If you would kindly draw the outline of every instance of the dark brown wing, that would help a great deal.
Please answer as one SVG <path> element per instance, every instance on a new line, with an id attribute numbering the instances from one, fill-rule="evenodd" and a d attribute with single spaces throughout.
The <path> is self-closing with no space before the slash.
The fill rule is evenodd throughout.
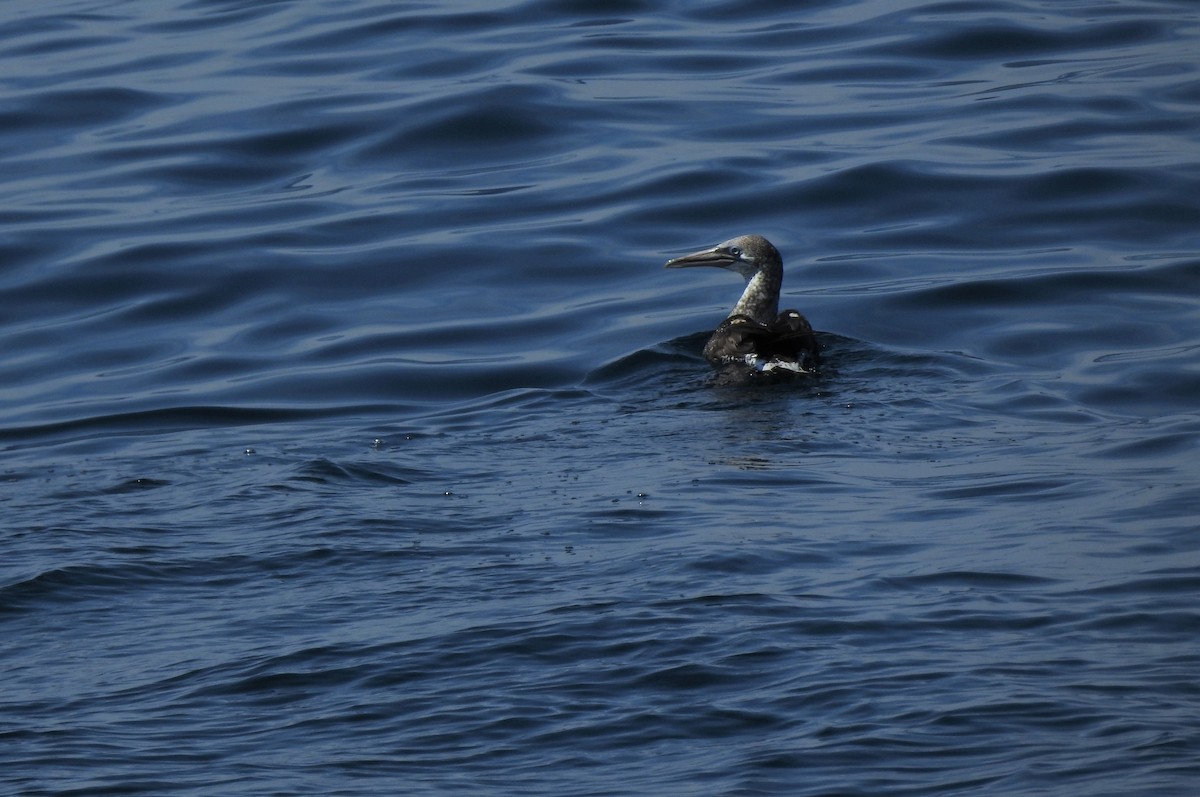
<path id="1" fill-rule="evenodd" d="M 809 322 L 795 310 L 783 311 L 770 325 L 764 325 L 744 315 L 729 316 L 717 329 L 704 349 L 705 358 L 714 364 L 743 363 L 761 369 L 775 367 L 781 364 L 794 364 L 804 371 L 815 370 L 819 359 L 819 346 Z"/>
<path id="2" fill-rule="evenodd" d="M 806 370 L 813 370 L 819 362 L 820 347 L 810 323 L 796 310 L 784 310 L 767 329 L 767 334 L 759 342 L 759 355 L 768 359 L 776 358 L 781 360 L 794 361 Z"/>
<path id="3" fill-rule="evenodd" d="M 736 315 L 728 318 L 719 325 L 706 345 L 704 351 L 705 358 L 714 364 L 726 364 L 732 362 L 745 362 L 745 357 L 758 354 L 759 341 L 771 333 L 769 328 L 744 315 Z"/>

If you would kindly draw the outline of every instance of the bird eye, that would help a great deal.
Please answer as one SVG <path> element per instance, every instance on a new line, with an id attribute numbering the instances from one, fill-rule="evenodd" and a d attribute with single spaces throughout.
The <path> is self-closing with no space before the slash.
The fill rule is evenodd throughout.
<path id="1" fill-rule="evenodd" d="M 742 249 L 736 246 L 732 246 L 729 251 L 732 255 L 739 258 L 742 254 Z"/>

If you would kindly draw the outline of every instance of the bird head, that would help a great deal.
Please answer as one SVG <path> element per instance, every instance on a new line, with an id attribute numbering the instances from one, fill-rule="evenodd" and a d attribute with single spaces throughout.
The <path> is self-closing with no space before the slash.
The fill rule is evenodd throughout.
<path id="1" fill-rule="evenodd" d="M 758 235 L 743 235 L 724 242 L 713 247 L 669 260 L 664 267 L 671 268 L 681 268 L 701 266 L 712 266 L 724 268 L 740 274 L 748 280 L 769 263 L 780 265 L 781 261 L 778 251 L 767 239 Z"/>

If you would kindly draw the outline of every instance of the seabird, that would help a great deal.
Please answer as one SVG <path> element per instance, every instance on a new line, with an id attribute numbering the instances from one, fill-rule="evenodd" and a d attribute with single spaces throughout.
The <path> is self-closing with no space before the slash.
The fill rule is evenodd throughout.
<path id="1" fill-rule="evenodd" d="M 703 350 L 704 357 L 714 365 L 742 364 L 760 372 L 783 371 L 812 374 L 817 368 L 820 348 L 809 322 L 796 310 L 777 311 L 783 274 L 782 258 L 774 246 L 761 235 L 744 235 L 724 242 L 714 247 L 669 260 L 666 264 L 667 269 L 701 266 L 716 266 L 740 273 L 747 281 L 746 288 L 728 317 L 719 325 Z"/>

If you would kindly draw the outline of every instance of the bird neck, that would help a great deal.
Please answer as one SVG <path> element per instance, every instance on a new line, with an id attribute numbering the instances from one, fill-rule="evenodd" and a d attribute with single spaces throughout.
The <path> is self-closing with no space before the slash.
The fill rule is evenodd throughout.
<path id="1" fill-rule="evenodd" d="M 745 315 L 760 323 L 768 324 L 774 320 L 778 312 L 778 305 L 782 276 L 781 270 L 762 269 L 758 271 L 748 280 L 745 290 L 731 312 L 731 315 Z"/>

